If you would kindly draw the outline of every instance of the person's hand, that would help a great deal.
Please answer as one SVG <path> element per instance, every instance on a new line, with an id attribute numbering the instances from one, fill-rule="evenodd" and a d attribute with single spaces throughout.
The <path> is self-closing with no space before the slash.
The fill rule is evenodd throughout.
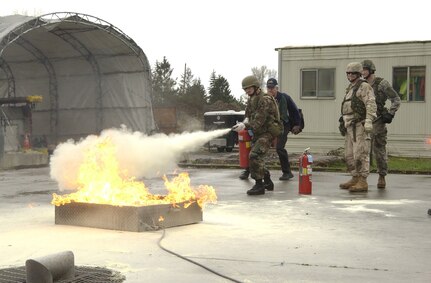
<path id="1" fill-rule="evenodd" d="M 249 119 L 247 118 L 246 117 L 243 121 L 244 124 L 249 122 Z"/>
<path id="2" fill-rule="evenodd" d="M 373 125 L 371 120 L 370 119 L 366 119 L 365 122 L 364 127 L 365 133 L 369 134 L 370 133 L 373 131 Z"/>
<path id="3" fill-rule="evenodd" d="M 245 128 L 245 124 L 241 122 L 238 122 L 237 124 L 233 126 L 231 130 L 234 131 L 238 132 L 244 130 Z"/>
<path id="4" fill-rule="evenodd" d="M 297 125 L 293 127 L 291 131 L 294 135 L 296 135 L 300 133 L 301 131 L 300 126 Z"/>
<path id="5" fill-rule="evenodd" d="M 391 123 L 394 116 L 395 115 L 390 114 L 392 113 L 386 112 L 388 113 L 384 113 L 382 116 L 382 122 L 389 124 Z"/>

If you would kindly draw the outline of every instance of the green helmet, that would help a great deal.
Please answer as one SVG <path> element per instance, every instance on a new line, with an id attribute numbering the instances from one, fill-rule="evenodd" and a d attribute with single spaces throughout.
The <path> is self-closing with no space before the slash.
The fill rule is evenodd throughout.
<path id="1" fill-rule="evenodd" d="M 362 62 L 363 68 L 366 68 L 370 70 L 370 72 L 374 73 L 376 70 L 376 68 L 374 64 L 371 60 L 365 60 Z"/>
<path id="2" fill-rule="evenodd" d="M 260 84 L 258 80 L 255 76 L 246 76 L 242 81 L 242 88 L 244 89 L 248 88 L 252 86 L 256 87 L 260 87 Z"/>
<path id="3" fill-rule="evenodd" d="M 347 65 L 346 72 L 359 73 L 361 73 L 363 68 L 361 63 L 357 62 L 352 62 Z"/>

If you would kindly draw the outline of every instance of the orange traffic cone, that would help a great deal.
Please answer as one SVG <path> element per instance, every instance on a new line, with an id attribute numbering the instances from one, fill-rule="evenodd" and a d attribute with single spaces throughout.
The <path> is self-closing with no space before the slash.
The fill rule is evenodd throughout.
<path id="1" fill-rule="evenodd" d="M 30 135 L 26 134 L 25 133 L 23 146 L 24 150 L 28 150 L 30 149 L 30 145 L 29 136 Z"/>

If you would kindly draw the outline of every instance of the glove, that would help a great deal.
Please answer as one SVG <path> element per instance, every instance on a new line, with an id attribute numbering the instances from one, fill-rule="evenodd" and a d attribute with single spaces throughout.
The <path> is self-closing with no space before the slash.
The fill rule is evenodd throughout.
<path id="1" fill-rule="evenodd" d="M 369 134 L 370 133 L 373 131 L 373 125 L 370 119 L 366 119 L 365 122 L 364 127 L 365 133 Z"/>
<path id="2" fill-rule="evenodd" d="M 238 122 L 237 124 L 233 126 L 231 130 L 234 131 L 238 132 L 244 130 L 245 128 L 245 124 L 241 122 Z"/>
<path id="3" fill-rule="evenodd" d="M 392 113 L 386 112 L 388 113 L 384 113 L 382 116 L 382 122 L 389 124 L 391 123 L 394 116 L 395 115 L 390 114 Z"/>
<path id="4" fill-rule="evenodd" d="M 293 127 L 291 131 L 294 135 L 296 135 L 300 133 L 301 131 L 300 126 L 297 125 Z"/>
<path id="5" fill-rule="evenodd" d="M 246 117 L 243 121 L 244 124 L 249 122 L 249 119 L 247 118 Z"/>

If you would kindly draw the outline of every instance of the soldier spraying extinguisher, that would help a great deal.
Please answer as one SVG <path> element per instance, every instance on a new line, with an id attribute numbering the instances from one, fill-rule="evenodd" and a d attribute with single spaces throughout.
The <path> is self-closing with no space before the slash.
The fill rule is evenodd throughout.
<path id="1" fill-rule="evenodd" d="M 313 158 L 311 154 L 309 152 L 310 148 L 306 148 L 303 153 L 299 160 L 299 194 L 311 194 L 312 192 L 312 168 Z"/>

